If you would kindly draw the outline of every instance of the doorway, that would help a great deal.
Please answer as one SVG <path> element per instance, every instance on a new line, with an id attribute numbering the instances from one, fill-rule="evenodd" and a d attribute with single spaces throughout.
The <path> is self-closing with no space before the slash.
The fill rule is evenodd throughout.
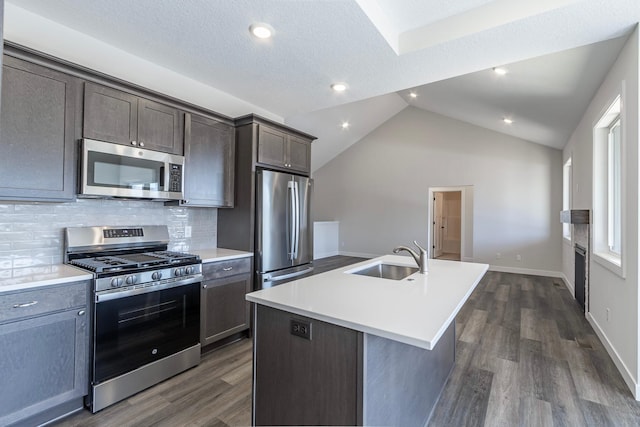
<path id="1" fill-rule="evenodd" d="M 429 234 L 428 238 L 429 256 L 436 259 L 473 262 L 473 186 L 459 186 L 455 187 L 429 187 L 429 204 L 428 226 Z"/>
<path id="2" fill-rule="evenodd" d="M 455 191 L 443 192 L 439 191 L 434 193 L 433 202 L 433 210 L 434 214 L 433 229 L 434 242 L 433 247 L 433 258 L 447 260 L 460 261 L 461 257 L 461 215 L 462 191 Z"/>

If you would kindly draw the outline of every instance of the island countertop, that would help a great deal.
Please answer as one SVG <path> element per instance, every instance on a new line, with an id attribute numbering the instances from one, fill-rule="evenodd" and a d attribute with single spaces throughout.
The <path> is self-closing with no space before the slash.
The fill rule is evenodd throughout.
<path id="1" fill-rule="evenodd" d="M 488 269 L 488 264 L 447 261 L 429 259 L 428 264 L 428 274 L 415 273 L 402 280 L 391 280 L 352 274 L 350 272 L 381 263 L 411 266 L 417 266 L 412 258 L 395 255 L 387 255 L 324 273 L 247 294 L 248 301 L 404 343 L 425 349 L 432 350 Z"/>

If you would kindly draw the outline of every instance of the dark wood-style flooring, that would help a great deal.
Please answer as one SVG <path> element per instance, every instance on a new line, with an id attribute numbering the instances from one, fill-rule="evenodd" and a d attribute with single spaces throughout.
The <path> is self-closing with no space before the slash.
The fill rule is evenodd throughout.
<path id="1" fill-rule="evenodd" d="M 560 279 L 495 272 L 488 272 L 456 318 L 456 364 L 428 426 L 640 426 L 640 403 L 636 402 L 578 305 Z"/>
<path id="2" fill-rule="evenodd" d="M 494 272 L 488 272 L 456 318 L 456 364 L 428 426 L 640 426 L 640 403 L 636 402 L 575 301 L 559 279 Z M 251 404 L 251 340 L 245 339 L 204 355 L 199 366 L 166 381 L 93 415 L 86 410 L 63 420 L 57 426 L 173 426 L 245 426 L 250 424 Z M 332 257 L 326 262 L 335 268 L 363 260 Z M 316 263 L 316 274 L 325 271 Z"/>

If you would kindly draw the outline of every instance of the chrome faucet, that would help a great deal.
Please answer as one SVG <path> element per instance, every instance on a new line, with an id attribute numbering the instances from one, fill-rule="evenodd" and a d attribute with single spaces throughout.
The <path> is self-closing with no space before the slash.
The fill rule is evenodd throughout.
<path id="1" fill-rule="evenodd" d="M 427 250 L 420 246 L 415 239 L 413 243 L 419 248 L 419 254 L 411 248 L 404 246 L 398 246 L 393 249 L 393 253 L 396 254 L 403 250 L 409 252 L 412 256 L 416 262 L 419 267 L 419 272 L 422 274 L 426 274 L 428 270 L 427 262 L 428 258 Z"/>

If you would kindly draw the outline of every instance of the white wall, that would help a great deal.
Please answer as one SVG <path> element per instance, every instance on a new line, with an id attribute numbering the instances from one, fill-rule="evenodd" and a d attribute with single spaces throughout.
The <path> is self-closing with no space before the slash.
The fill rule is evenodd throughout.
<path id="1" fill-rule="evenodd" d="M 332 256 L 339 255 L 339 221 L 317 221 L 313 223 L 313 260 L 320 259 Z"/>
<path id="2" fill-rule="evenodd" d="M 638 248 L 638 136 L 639 132 L 638 109 L 639 96 L 638 81 L 638 59 L 639 55 L 638 32 L 637 28 L 628 41 L 594 97 L 563 152 L 563 158 L 572 157 L 573 181 L 573 209 L 593 209 L 593 128 L 604 110 L 620 92 L 624 81 L 623 118 L 623 132 L 627 151 L 623 157 L 623 171 L 626 177 L 626 187 L 623 191 L 626 198 L 626 209 L 623 213 L 623 231 L 626 241 L 626 278 L 621 277 L 595 261 L 592 253 L 590 260 L 590 311 L 587 317 L 604 342 L 630 388 L 638 399 L 639 357 L 639 335 Z M 563 251 L 563 265 L 565 275 L 572 278 L 573 252 L 566 244 Z M 607 321 L 606 309 L 611 311 Z"/>
<path id="3" fill-rule="evenodd" d="M 315 172 L 314 215 L 317 220 L 340 220 L 340 253 L 367 255 L 388 254 L 395 245 L 411 243 L 415 239 L 425 242 L 428 236 L 428 187 L 450 187 L 472 185 L 474 190 L 473 254 L 474 260 L 508 268 L 561 272 L 561 227 L 558 214 L 561 209 L 562 168 L 560 151 L 532 143 L 409 106 L 370 134 Z M 522 262 L 515 261 L 516 254 L 522 255 Z M 502 259 L 495 259 L 498 252 L 502 254 Z"/>

